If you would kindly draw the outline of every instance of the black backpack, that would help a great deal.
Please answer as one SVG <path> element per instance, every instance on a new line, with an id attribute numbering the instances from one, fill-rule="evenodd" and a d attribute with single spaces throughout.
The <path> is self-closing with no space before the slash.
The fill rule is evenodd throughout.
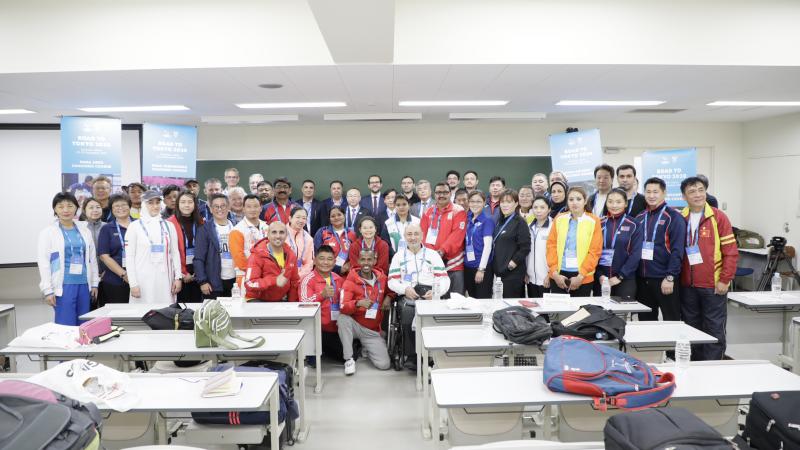
<path id="1" fill-rule="evenodd" d="M 563 325 L 561 322 L 555 321 L 551 324 L 553 336 L 559 336 L 566 335 L 579 337 L 588 340 L 606 340 L 617 339 L 620 344 L 620 349 L 625 349 L 625 344 L 624 337 L 625 333 L 626 321 L 613 313 L 599 306 L 589 304 L 581 306 L 578 312 L 584 310 L 590 314 L 588 316 L 568 326 Z"/>
<path id="2" fill-rule="evenodd" d="M 178 302 L 167 307 L 159 309 L 153 309 L 149 311 L 142 317 L 142 321 L 154 330 L 194 330 L 194 310 L 183 307 Z"/>
<path id="3" fill-rule="evenodd" d="M 85 404 L 38 385 L 18 380 L 0 381 L 0 449 L 29 450 L 64 450 L 83 449 L 97 439 L 100 431 L 102 420 L 100 413 L 96 406 L 90 403 Z"/>
<path id="4" fill-rule="evenodd" d="M 800 449 L 800 391 L 781 391 L 779 392 L 757 392 L 753 393 L 746 419 L 743 437 L 748 440 L 751 447 L 759 450 L 770 449 Z"/>
<path id="5" fill-rule="evenodd" d="M 552 331 L 549 323 L 541 316 L 534 316 L 530 310 L 521 306 L 511 306 L 494 312 L 492 317 L 494 330 L 502 335 L 509 341 L 517 344 L 541 346 L 543 342 L 551 337 Z"/>
<path id="6" fill-rule="evenodd" d="M 730 450 L 736 448 L 731 442 L 722 437 L 720 433 L 687 410 L 680 408 L 649 408 L 649 409 L 619 414 L 609 418 L 604 428 L 604 441 L 606 450 L 664 450 L 668 449 L 683 450 Z"/>

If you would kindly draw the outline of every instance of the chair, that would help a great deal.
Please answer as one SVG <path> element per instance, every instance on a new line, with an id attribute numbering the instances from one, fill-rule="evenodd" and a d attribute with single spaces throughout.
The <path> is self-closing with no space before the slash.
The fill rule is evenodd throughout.
<path id="1" fill-rule="evenodd" d="M 749 276 L 751 280 L 751 289 L 754 289 L 756 284 L 754 274 L 754 269 L 751 268 L 737 267 L 733 281 L 732 286 L 732 291 L 738 291 L 737 286 L 736 279 L 739 277 L 745 277 Z"/>

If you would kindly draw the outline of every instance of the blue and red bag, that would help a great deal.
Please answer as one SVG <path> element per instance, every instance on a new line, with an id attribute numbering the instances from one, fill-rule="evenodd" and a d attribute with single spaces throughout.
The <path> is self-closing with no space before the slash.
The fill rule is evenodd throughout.
<path id="1" fill-rule="evenodd" d="M 628 410 L 636 410 L 658 405 L 671 397 L 676 387 L 673 373 L 662 373 L 638 359 L 608 346 L 601 345 L 573 336 L 562 336 L 551 339 L 546 351 L 543 372 L 544 384 L 552 391 L 579 394 L 593 397 L 595 408 L 604 411 L 610 406 Z"/>

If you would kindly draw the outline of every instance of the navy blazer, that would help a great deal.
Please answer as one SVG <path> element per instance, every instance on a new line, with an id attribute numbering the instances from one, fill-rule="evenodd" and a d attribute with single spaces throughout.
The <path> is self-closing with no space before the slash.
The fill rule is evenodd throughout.
<path id="1" fill-rule="evenodd" d="M 315 235 L 317 230 L 322 227 L 322 214 L 324 207 L 323 202 L 313 198 L 310 207 L 311 210 L 307 220 L 306 231 L 308 231 L 311 236 Z M 304 207 L 302 198 L 294 202 L 299 206 Z"/>
<path id="2" fill-rule="evenodd" d="M 384 197 L 382 193 L 379 193 L 378 202 L 378 206 L 377 211 L 373 211 L 372 198 L 372 193 L 370 192 L 361 198 L 360 204 L 361 208 L 369 211 L 369 215 L 376 218 L 382 213 L 386 212 L 386 206 L 384 202 Z"/>
<path id="3" fill-rule="evenodd" d="M 330 225 L 329 216 L 330 212 L 334 205 L 333 201 L 334 200 L 330 197 L 321 202 L 320 217 L 320 224 L 319 228 L 323 228 Z M 341 200 L 341 207 L 347 207 L 347 202 L 345 197 L 343 196 Z"/>
<path id="4" fill-rule="evenodd" d="M 597 270 L 600 274 L 610 277 L 621 275 L 625 279 L 634 279 L 641 259 L 643 233 L 642 229 L 633 218 L 625 215 L 616 218 L 605 216 L 601 219 L 601 224 L 604 238 L 603 249 L 611 249 L 611 243 L 615 243 L 611 267 L 598 265 Z M 616 234 L 616 241 L 613 240 Z"/>
<path id="5" fill-rule="evenodd" d="M 194 267 L 196 280 L 199 286 L 207 282 L 212 285 L 212 290 L 220 292 L 223 290 L 221 271 L 220 242 L 216 231 L 214 219 L 204 223 L 198 230 L 195 239 L 195 246 Z"/>

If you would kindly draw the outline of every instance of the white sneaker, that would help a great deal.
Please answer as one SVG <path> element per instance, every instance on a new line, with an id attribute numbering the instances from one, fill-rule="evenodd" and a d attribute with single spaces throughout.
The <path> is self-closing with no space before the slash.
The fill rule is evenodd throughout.
<path id="1" fill-rule="evenodd" d="M 349 376 L 355 374 L 356 370 L 356 364 L 355 362 L 352 358 L 345 361 L 344 367 L 344 371 L 345 375 Z"/>

